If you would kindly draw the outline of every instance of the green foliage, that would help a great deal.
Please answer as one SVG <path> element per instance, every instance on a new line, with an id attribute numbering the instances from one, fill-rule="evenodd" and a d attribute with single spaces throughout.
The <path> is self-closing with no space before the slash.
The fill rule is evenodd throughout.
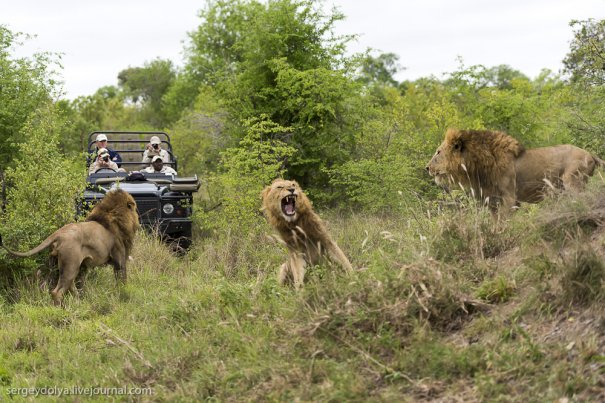
<path id="1" fill-rule="evenodd" d="M 232 231 L 237 234 L 244 234 L 249 232 L 259 225 L 262 219 L 259 211 L 261 190 L 274 179 L 283 174 L 285 161 L 295 155 L 295 150 L 279 139 L 283 134 L 289 132 L 290 128 L 283 127 L 271 121 L 265 115 L 258 119 L 250 119 L 243 123 L 247 129 L 247 133 L 236 147 L 229 148 L 222 153 L 221 158 L 223 170 L 215 179 L 216 189 L 223 197 L 221 210 L 210 212 L 207 216 L 202 218 L 205 227 L 219 228 L 223 231 Z"/>
<path id="2" fill-rule="evenodd" d="M 204 177 L 216 172 L 220 161 L 220 153 L 236 144 L 237 139 L 230 138 L 227 128 L 229 117 L 211 87 L 201 88 L 197 101 L 191 109 L 186 111 L 174 125 L 171 131 L 172 137 L 172 143 L 179 159 L 179 173 L 185 174 L 194 173 Z"/>
<path id="3" fill-rule="evenodd" d="M 566 72 L 571 74 L 572 81 L 577 82 L 583 82 L 589 85 L 595 85 L 600 86 L 605 85 L 605 72 L 604 68 L 605 62 L 605 20 L 597 20 L 592 18 L 585 20 L 571 20 L 570 25 L 574 30 L 574 38 L 570 45 L 570 50 L 563 62 L 565 66 Z"/>
<path id="4" fill-rule="evenodd" d="M 349 161 L 336 169 L 328 171 L 331 177 L 330 182 L 337 190 L 341 190 L 340 197 L 345 196 L 348 201 L 356 207 L 375 212 L 384 211 L 405 211 L 411 203 L 417 201 L 418 190 L 421 186 L 418 181 L 416 173 L 409 160 L 403 156 L 393 155 L 374 160 L 365 160 Z"/>
<path id="5" fill-rule="evenodd" d="M 359 74 L 359 80 L 365 84 L 389 85 L 393 86 L 397 85 L 397 81 L 393 77 L 401 68 L 398 63 L 399 58 L 396 54 L 390 53 L 382 53 L 375 57 L 367 54 L 363 59 L 360 73 Z"/>
<path id="6" fill-rule="evenodd" d="M 275 0 L 265 4 L 257 1 L 213 2 L 201 13 L 202 23 L 197 31 L 192 34 L 186 73 L 182 84 L 183 91 L 189 91 L 191 82 L 197 80 L 199 88 L 207 84 L 212 85 L 235 123 L 264 114 L 279 125 L 292 128 L 290 136 L 281 140 L 300 151 L 288 162 L 287 170 L 290 176 L 299 180 L 303 186 L 318 184 L 319 189 L 327 183 L 322 168 L 343 163 L 352 148 L 350 118 L 356 114 L 347 100 L 355 96 L 355 87 L 350 79 L 346 77 L 344 46 L 350 37 L 333 37 L 332 30 L 335 22 L 343 18 L 339 13 L 324 14 L 316 0 Z M 230 129 L 229 135 L 241 138 L 246 131 L 234 124 Z M 173 103 L 178 95 L 172 92 L 167 96 Z"/>
<path id="7" fill-rule="evenodd" d="M 6 167 L 12 164 L 18 150 L 18 146 L 23 140 L 20 134 L 23 127 L 36 109 L 43 107 L 51 99 L 56 81 L 52 72 L 52 67 L 58 63 L 58 57 L 49 53 L 36 53 L 30 58 L 19 58 L 12 56 L 16 48 L 22 44 L 21 39 L 24 35 L 20 33 L 13 33 L 6 27 L 0 24 L 0 100 L 0 163 L 0 167 Z"/>
<path id="8" fill-rule="evenodd" d="M 357 105 L 350 102 L 355 88 L 354 83 L 340 72 L 322 68 L 306 70 L 299 70 L 286 63 L 285 59 L 274 60 L 273 67 L 276 73 L 276 87 L 270 92 L 280 111 L 272 111 L 271 115 L 279 122 L 292 127 L 292 136 L 283 140 L 300 151 L 297 155 L 289 161 L 287 169 L 290 176 L 299 180 L 311 193 L 323 187 L 327 180 L 324 174 L 325 170 L 343 163 L 348 160 L 354 149 L 354 139 L 352 127 L 356 119 L 348 120 Z"/>
<path id="9" fill-rule="evenodd" d="M 482 66 L 474 66 L 467 68 L 461 66 L 459 70 L 452 73 L 446 87 L 451 100 L 456 104 L 459 114 L 475 121 L 474 128 L 484 128 L 504 131 L 516 137 L 527 147 L 556 143 L 567 140 L 567 132 L 560 133 L 560 125 L 555 125 L 557 131 L 551 130 L 550 120 L 559 120 L 566 115 L 564 110 L 566 99 L 560 96 L 561 86 L 556 85 L 557 79 L 552 77 L 552 82 L 545 84 L 546 77 L 541 77 L 535 84 L 522 75 L 513 73 L 507 66 L 499 66 L 495 72 Z"/>
<path id="10" fill-rule="evenodd" d="M 574 20 L 570 24 L 574 29 L 574 38 L 571 43 L 569 52 L 564 60 L 565 70 L 571 77 L 571 82 L 577 85 L 569 101 L 573 104 L 571 116 L 567 123 L 571 130 L 571 134 L 576 144 L 587 148 L 601 155 L 605 155 L 605 137 L 602 129 L 605 125 L 605 113 L 602 107 L 599 107 L 605 97 L 605 75 L 603 67 L 605 63 L 605 20 L 588 19 L 581 21 Z"/>
<path id="11" fill-rule="evenodd" d="M 144 67 L 131 67 L 121 71 L 118 75 L 118 85 L 124 89 L 126 99 L 130 99 L 134 104 L 140 105 L 141 120 L 149 124 L 154 127 L 163 127 L 166 122 L 163 111 L 162 104 L 162 98 L 174 81 L 176 74 L 175 68 L 170 60 L 157 59 L 150 62 L 145 63 Z"/>
<path id="12" fill-rule="evenodd" d="M 44 108 L 38 109 L 24 126 L 20 134 L 26 140 L 19 145 L 19 157 L 15 160 L 14 167 L 6 171 L 6 179 L 11 185 L 7 191 L 7 210 L 1 217 L 3 242 L 17 250 L 26 250 L 39 243 L 52 232 L 63 225 L 74 220 L 76 198 L 84 189 L 84 157 L 77 160 L 66 159 L 58 150 L 58 139 L 65 122 L 61 121 L 59 113 L 50 103 Z M 10 259 L 9 267 L 18 267 L 23 260 Z"/>
<path id="13" fill-rule="evenodd" d="M 107 86 L 99 89 L 92 95 L 79 97 L 66 105 L 62 103 L 62 108 L 66 116 L 70 119 L 71 123 L 65 136 L 72 139 L 72 144 L 77 143 L 79 147 L 77 151 L 84 152 L 87 148 L 87 135 L 96 130 L 126 130 L 139 128 L 140 130 L 151 129 L 151 127 L 139 121 L 139 117 L 135 106 L 126 104 L 123 92 L 116 87 L 112 86 Z"/>

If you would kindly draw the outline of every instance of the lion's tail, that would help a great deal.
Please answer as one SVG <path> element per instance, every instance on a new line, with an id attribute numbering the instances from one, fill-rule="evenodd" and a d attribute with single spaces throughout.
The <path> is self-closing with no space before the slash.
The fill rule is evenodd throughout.
<path id="1" fill-rule="evenodd" d="M 45 239 L 41 244 L 29 251 L 25 252 L 16 252 L 9 249 L 2 243 L 2 239 L 0 235 L 0 246 L 6 250 L 10 254 L 17 257 L 28 257 L 36 254 L 47 248 L 51 245 L 54 240 L 54 233 L 52 235 Z"/>

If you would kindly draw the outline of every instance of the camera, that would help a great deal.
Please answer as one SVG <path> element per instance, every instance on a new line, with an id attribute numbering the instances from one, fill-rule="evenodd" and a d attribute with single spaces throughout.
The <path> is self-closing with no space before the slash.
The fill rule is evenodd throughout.
<path id="1" fill-rule="evenodd" d="M 160 144 L 152 144 L 152 145 L 154 149 L 158 149 L 159 145 Z"/>
<path id="2" fill-rule="evenodd" d="M 108 162 L 109 160 L 109 156 L 105 156 L 101 159 L 103 159 L 103 161 Z"/>

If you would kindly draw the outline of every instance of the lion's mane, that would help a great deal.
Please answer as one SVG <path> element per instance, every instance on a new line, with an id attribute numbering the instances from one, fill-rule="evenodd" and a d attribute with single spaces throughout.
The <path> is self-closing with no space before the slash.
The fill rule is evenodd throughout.
<path id="1" fill-rule="evenodd" d="M 120 189 L 107 193 L 100 203 L 96 205 L 85 220 L 97 222 L 110 232 L 115 238 L 116 242 L 122 244 L 127 254 L 129 255 L 133 245 L 135 234 L 139 227 L 139 223 L 138 214 L 130 208 L 130 203 L 136 203 L 130 194 Z"/>

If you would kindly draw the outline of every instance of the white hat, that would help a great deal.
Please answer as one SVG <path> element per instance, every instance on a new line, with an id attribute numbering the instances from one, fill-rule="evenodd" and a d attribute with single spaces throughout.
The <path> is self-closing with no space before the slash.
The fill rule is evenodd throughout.
<path id="1" fill-rule="evenodd" d="M 96 141 L 107 141 L 108 139 L 106 135 L 104 134 L 98 134 L 96 137 Z"/>
<path id="2" fill-rule="evenodd" d="M 153 157 L 151 162 L 153 163 L 154 162 L 158 160 L 158 159 L 163 161 L 163 158 L 161 156 L 157 155 Z"/>
<path id="3" fill-rule="evenodd" d="M 161 142 L 160 138 L 157 136 L 152 136 L 150 140 L 150 143 L 153 144 L 160 144 Z"/>

